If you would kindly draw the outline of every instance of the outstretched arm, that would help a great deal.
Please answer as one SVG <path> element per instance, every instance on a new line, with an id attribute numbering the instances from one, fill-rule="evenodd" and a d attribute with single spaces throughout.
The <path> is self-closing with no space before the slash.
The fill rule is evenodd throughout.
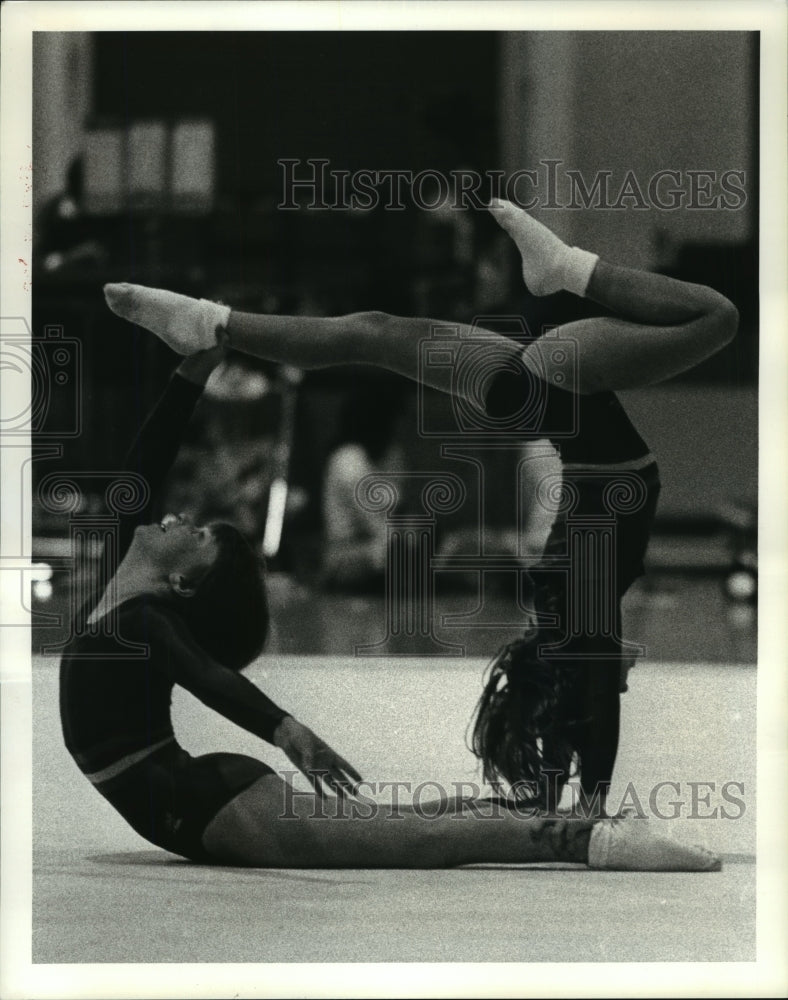
<path id="1" fill-rule="evenodd" d="M 185 624 L 175 615 L 166 615 L 154 608 L 147 612 L 145 641 L 150 643 L 152 649 L 166 650 L 160 661 L 173 682 L 186 689 L 206 705 L 237 725 L 263 740 L 279 747 L 309 779 L 317 791 L 322 791 L 323 784 L 340 794 L 351 791 L 361 777 L 347 762 L 313 732 L 278 706 L 247 678 L 213 660 L 194 639 Z"/>
<path id="2" fill-rule="evenodd" d="M 184 359 L 174 373 L 165 391 L 137 435 L 125 457 L 123 468 L 141 475 L 147 483 L 149 490 L 148 501 L 144 508 L 122 522 L 120 532 L 119 563 L 125 554 L 137 525 L 149 522 L 162 513 L 159 509 L 164 482 L 176 458 L 184 433 L 210 374 L 224 356 L 224 346 L 218 345 L 212 349 L 201 352 Z"/>

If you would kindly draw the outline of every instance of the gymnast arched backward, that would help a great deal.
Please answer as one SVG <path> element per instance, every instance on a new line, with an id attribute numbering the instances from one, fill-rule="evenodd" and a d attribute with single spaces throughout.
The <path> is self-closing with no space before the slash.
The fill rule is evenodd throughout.
<path id="1" fill-rule="evenodd" d="M 84 633 L 72 642 L 61 671 L 61 711 L 66 742 L 80 769 L 139 833 L 155 844 L 196 861 L 278 867 L 437 867 L 483 861 L 576 861 L 594 867 L 636 870 L 718 870 L 720 861 L 702 848 L 688 848 L 653 834 L 641 820 L 523 816 L 514 811 L 486 817 L 465 801 L 431 819 L 405 809 L 394 824 L 381 811 L 362 818 L 344 809 L 360 778 L 354 769 L 314 734 L 269 700 L 238 672 L 259 653 L 265 633 L 265 595 L 235 530 L 222 526 L 195 527 L 169 515 L 160 524 L 139 525 L 106 593 L 82 611 L 90 623 L 114 613 L 120 637 L 149 643 L 149 659 L 100 664 L 85 645 L 97 640 Z M 578 393 L 589 396 L 661 380 L 707 357 L 734 336 L 737 320 L 734 306 L 710 289 L 609 265 L 578 249 L 568 247 L 524 213 L 502 202 L 492 209 L 521 249 L 525 282 L 539 295 L 562 287 L 594 298 L 628 318 L 580 321 L 566 330 L 578 341 Z M 155 332 L 180 353 L 188 355 L 144 433 L 135 453 L 154 491 L 175 453 L 178 437 L 217 353 L 217 337 L 252 355 L 309 369 L 333 364 L 372 363 L 413 378 L 420 378 L 419 343 L 431 334 L 432 321 L 366 313 L 334 318 L 294 318 L 237 313 L 222 305 L 122 283 L 105 287 L 107 302 L 116 313 Z M 169 699 L 176 682 L 231 720 L 281 747 L 322 792 L 321 780 L 336 793 L 325 819 L 308 796 L 292 800 L 291 813 L 283 816 L 284 783 L 266 764 L 231 753 L 192 758 L 176 743 L 169 716 Z M 538 339 L 526 348 L 489 332 L 490 347 L 523 361 L 528 371 L 550 385 L 550 357 Z M 508 777 L 492 753 L 484 764 Z M 547 715 L 565 718 L 552 704 Z"/>

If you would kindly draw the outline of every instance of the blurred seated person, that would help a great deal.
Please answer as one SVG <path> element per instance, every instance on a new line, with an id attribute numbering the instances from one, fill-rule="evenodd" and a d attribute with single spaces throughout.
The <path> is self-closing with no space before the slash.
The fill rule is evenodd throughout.
<path id="1" fill-rule="evenodd" d="M 340 443 L 329 456 L 323 478 L 322 507 L 324 538 L 322 577 L 324 585 L 333 589 L 360 590 L 379 586 L 383 580 L 387 555 L 387 533 L 386 512 L 364 510 L 356 498 L 356 486 L 365 476 L 377 472 L 396 471 L 404 468 L 404 457 L 396 431 L 401 420 L 397 389 L 375 381 L 350 394 L 343 404 L 340 420 Z"/>

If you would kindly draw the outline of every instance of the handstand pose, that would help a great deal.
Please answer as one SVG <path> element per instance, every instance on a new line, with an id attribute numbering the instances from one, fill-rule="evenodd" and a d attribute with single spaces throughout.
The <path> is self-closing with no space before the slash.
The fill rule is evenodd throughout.
<path id="1" fill-rule="evenodd" d="M 90 659 L 90 636 L 77 639 L 63 665 L 61 702 L 67 743 L 83 771 L 139 832 L 158 845 L 196 860 L 260 866 L 435 867 L 480 861 L 576 861 L 598 867 L 640 870 L 717 870 L 720 862 L 701 848 L 688 848 L 652 835 L 640 821 L 523 817 L 514 812 L 488 818 L 477 814 L 472 803 L 454 803 L 455 812 L 428 821 L 408 810 L 396 824 L 377 814 L 365 820 L 346 815 L 340 805 L 360 777 L 345 761 L 236 673 L 260 651 L 264 629 L 250 642 L 245 633 L 263 613 L 263 596 L 249 573 L 217 581 L 222 565 L 220 540 L 228 528 L 195 528 L 166 517 L 163 523 L 139 528 L 110 588 L 95 607 L 86 609 L 92 622 L 115 609 L 123 638 L 148 641 L 149 660 L 99 665 Z M 711 290 L 605 264 L 585 252 L 568 247 L 525 214 L 501 202 L 492 209 L 520 246 L 527 284 L 539 294 L 564 287 L 610 306 L 628 319 L 581 321 L 563 331 L 578 338 L 578 393 L 586 395 L 658 381 L 693 365 L 719 348 L 735 334 L 736 312 L 728 301 Z M 326 319 L 262 316 L 232 312 L 228 307 L 133 285 L 108 285 L 105 292 L 112 311 L 153 331 L 179 352 L 198 356 L 183 363 L 170 391 L 180 398 L 181 426 L 196 395 L 185 380 L 205 381 L 187 366 L 200 364 L 224 334 L 233 348 L 265 359 L 309 368 L 365 362 L 444 388 L 419 366 L 419 343 L 432 334 L 433 321 L 369 313 Z M 337 795 L 331 819 L 315 819 L 315 804 L 304 798 L 292 803 L 297 819 L 283 819 L 284 785 L 265 765 L 232 754 L 193 759 L 176 744 L 168 716 L 172 683 L 182 684 L 224 715 L 263 738 L 277 742 L 306 773 L 323 766 Z M 498 356 L 516 366 L 522 359 L 531 381 L 549 391 L 557 371 L 543 341 L 536 340 L 526 350 L 505 338 L 473 329 L 472 338 L 486 337 Z M 488 769 L 513 780 L 495 734 L 488 729 L 479 744 Z M 559 710 L 547 704 L 540 732 L 525 734 L 548 750 Z M 168 412 L 155 437 L 157 446 L 173 452 L 175 419 Z M 491 414 L 512 390 L 511 380 L 495 380 L 486 398 Z M 235 614 L 226 618 L 212 607 L 210 595 L 220 590 Z M 578 720 L 563 718 L 569 731 Z"/>

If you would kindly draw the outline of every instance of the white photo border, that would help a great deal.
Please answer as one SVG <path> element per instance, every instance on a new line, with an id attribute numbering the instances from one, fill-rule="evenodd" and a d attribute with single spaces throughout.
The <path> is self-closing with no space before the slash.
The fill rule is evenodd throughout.
<path id="1" fill-rule="evenodd" d="M 304 965 L 33 965 L 31 959 L 32 803 L 30 643 L 26 628 L 3 629 L 0 704 L 2 715 L 2 812 L 0 926 L 0 995 L 6 998 L 230 997 L 387 996 L 563 996 L 778 996 L 788 987 L 785 856 L 788 695 L 786 637 L 788 542 L 788 314 L 786 308 L 786 6 L 772 2 L 573 2 L 566 0 L 485 4 L 448 2 L 378 3 L 339 0 L 335 2 L 114 2 L 10 2 L 3 5 L 0 68 L 2 149 L 0 255 L 0 317 L 31 317 L 29 266 L 32 249 L 31 147 L 32 143 L 32 35 L 33 31 L 299 29 L 308 23 L 310 30 L 568 30 L 760 30 L 760 304 L 760 599 L 758 705 L 757 961 L 738 964 L 686 963 L 489 965 L 400 964 Z M 22 537 L 24 522 L 18 509 L 19 483 L 8 480 L 13 464 L 3 456 L 3 552 L 30 552 L 31 539 Z M 1 601 L 7 609 L 14 599 L 4 588 Z"/>

